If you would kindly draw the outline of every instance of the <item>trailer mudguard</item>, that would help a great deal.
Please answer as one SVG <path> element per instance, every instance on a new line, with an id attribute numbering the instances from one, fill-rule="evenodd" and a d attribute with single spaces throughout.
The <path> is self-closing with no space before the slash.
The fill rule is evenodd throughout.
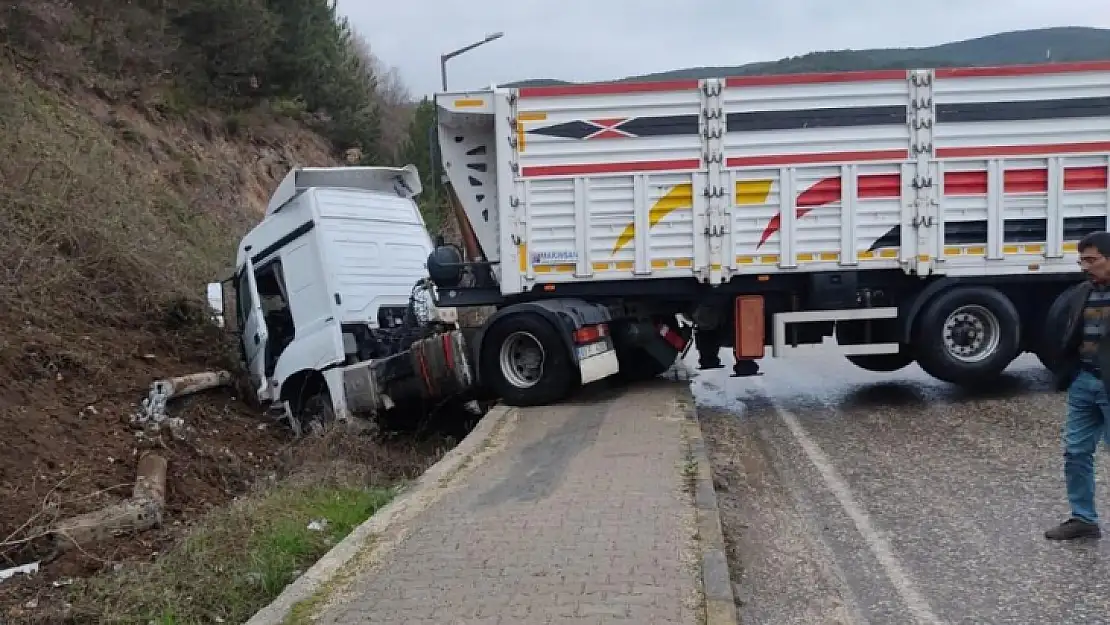
<path id="1" fill-rule="evenodd" d="M 555 298 L 528 302 L 516 303 L 500 309 L 490 317 L 479 331 L 471 347 L 474 362 L 479 362 L 483 342 L 488 330 L 501 320 L 517 314 L 530 313 L 543 317 L 557 329 L 571 358 L 577 362 L 577 358 L 573 342 L 573 331 L 585 326 L 611 322 L 612 318 L 608 309 L 604 306 L 573 298 Z M 481 367 L 476 367 L 478 383 L 481 383 Z"/>

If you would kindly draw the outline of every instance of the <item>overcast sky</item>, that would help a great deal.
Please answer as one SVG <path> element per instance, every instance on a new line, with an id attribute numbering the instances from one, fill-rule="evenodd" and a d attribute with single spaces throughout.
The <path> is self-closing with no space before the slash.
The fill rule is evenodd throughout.
<path id="1" fill-rule="evenodd" d="M 562 0 L 558 2 L 535 0 L 339 0 L 339 7 L 386 65 L 397 67 L 415 96 L 439 90 L 439 55 L 484 37 L 487 32 L 504 31 L 504 37 L 448 61 L 449 89 L 478 88 L 514 80 L 543 77 L 577 81 L 602 80 L 685 67 L 735 65 L 830 49 L 926 46 L 1010 30 L 1064 25 L 1110 27 L 1110 0 L 929 0 L 925 2 L 903 2 L 896 0 Z"/>

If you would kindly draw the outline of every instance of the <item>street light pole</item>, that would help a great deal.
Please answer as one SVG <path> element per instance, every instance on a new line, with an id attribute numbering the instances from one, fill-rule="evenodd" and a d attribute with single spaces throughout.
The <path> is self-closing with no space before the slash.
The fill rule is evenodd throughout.
<path id="1" fill-rule="evenodd" d="M 483 39 L 453 51 L 440 55 L 442 91 L 446 92 L 448 88 L 447 73 L 446 65 L 448 60 L 471 50 L 475 48 L 500 38 L 503 36 L 504 32 L 495 32 L 489 34 Z"/>

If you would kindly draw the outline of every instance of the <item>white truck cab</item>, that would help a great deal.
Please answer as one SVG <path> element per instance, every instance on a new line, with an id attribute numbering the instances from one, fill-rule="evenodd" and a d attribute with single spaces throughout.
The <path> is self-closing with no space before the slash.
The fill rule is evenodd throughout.
<path id="1" fill-rule="evenodd" d="M 416 168 L 408 167 L 304 167 L 291 170 L 271 197 L 263 220 L 239 242 L 234 278 L 235 310 L 224 313 L 224 320 L 235 319 L 245 365 L 260 403 L 285 414 L 295 426 L 391 409 L 398 402 L 397 394 L 414 394 L 418 400 L 449 385 L 430 386 L 440 374 L 467 387 L 470 372 L 462 339 L 454 329 L 453 309 L 434 309 L 424 262 L 434 247 L 414 198 L 422 190 Z M 444 349 L 453 351 L 452 369 L 433 371 L 433 378 L 421 373 L 429 356 L 441 356 Z M 209 300 L 223 309 L 222 289 L 215 295 L 209 285 Z M 411 385 L 414 371 L 418 384 Z"/>

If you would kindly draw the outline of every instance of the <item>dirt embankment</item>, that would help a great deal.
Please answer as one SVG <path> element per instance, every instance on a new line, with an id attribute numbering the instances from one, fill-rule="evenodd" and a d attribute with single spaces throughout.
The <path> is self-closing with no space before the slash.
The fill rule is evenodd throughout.
<path id="1" fill-rule="evenodd" d="M 204 327 L 197 307 L 206 281 L 217 278 L 232 264 L 235 238 L 258 219 L 268 193 L 292 165 L 334 163 L 328 144 L 306 130 L 258 116 L 239 129 L 215 113 L 194 113 L 187 121 L 159 113 L 158 101 L 142 92 L 118 101 L 87 89 L 62 89 L 4 59 L 0 65 L 0 211 L 0 266 L 0 415 L 5 431 L 0 447 L 0 554 L 17 560 L 30 521 L 93 509 L 130 492 L 137 452 L 145 446 L 128 421 L 152 380 L 229 364 L 226 338 Z M 273 472 L 290 437 L 281 428 L 265 424 L 230 392 L 218 392 L 170 406 L 191 427 L 182 437 L 164 436 L 152 442 L 169 459 L 168 519 L 177 526 L 243 492 L 258 476 Z M 49 568 L 57 576 L 84 575 L 132 551 L 157 552 L 166 536 L 164 532 L 132 543 L 92 546 Z"/>
<path id="2" fill-rule="evenodd" d="M 159 530 L 102 544 L 85 545 L 48 564 L 34 580 L 0 580 L 0 621 L 19 622 L 17 614 L 32 615 L 57 582 L 114 568 L 122 561 L 147 560 L 166 549 L 196 519 L 265 481 L 275 479 L 291 465 L 291 435 L 278 425 L 265 423 L 229 389 L 174 402 L 169 411 L 187 424 L 181 432 L 142 433 L 129 422 L 152 381 L 164 377 L 232 365 L 234 353 L 226 337 L 205 324 L 201 307 L 205 282 L 223 277 L 233 262 L 235 240 L 260 218 L 267 196 L 291 166 L 336 164 L 335 147 L 279 111 L 260 106 L 230 114 L 196 106 L 170 81 L 147 84 L 100 78 L 66 42 L 70 29 L 84 26 L 69 3 L 41 2 L 19 8 L 34 19 L 36 48 L 12 44 L 13 26 L 0 20 L 0 193 L 0 424 L 0 570 L 34 557 L 33 531 L 51 520 L 94 509 L 130 495 L 138 453 L 153 448 L 168 460 L 166 525 Z"/>

